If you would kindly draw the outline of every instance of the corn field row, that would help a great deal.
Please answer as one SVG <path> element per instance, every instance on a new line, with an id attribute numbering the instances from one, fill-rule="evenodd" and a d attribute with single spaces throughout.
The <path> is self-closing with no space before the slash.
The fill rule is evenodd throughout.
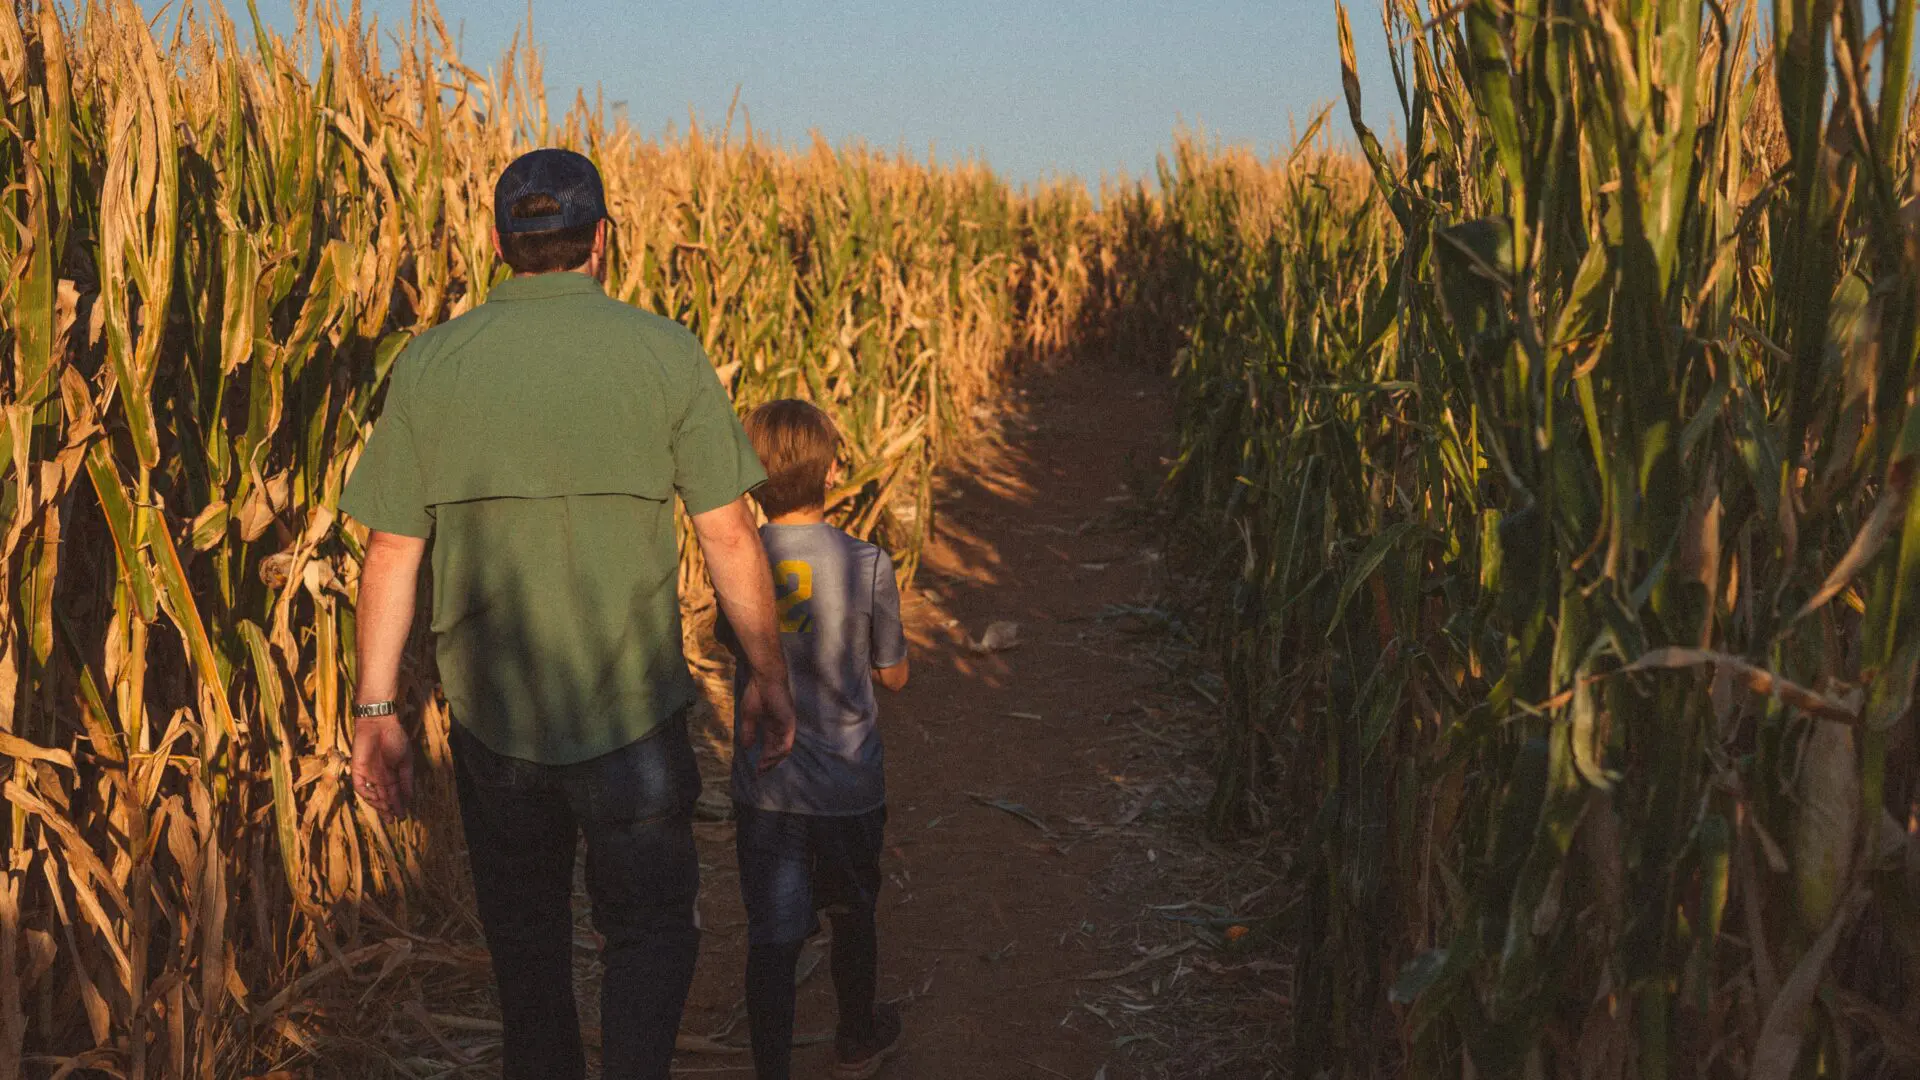
<path id="1" fill-rule="evenodd" d="M 1299 1076 L 1888 1077 L 1920 1073 L 1920 759 L 1913 695 L 1920 654 L 1920 367 L 1920 186 L 1910 101 L 1913 2 L 1740 1 L 1470 0 L 1458 7 L 1387 0 L 1400 146 L 1389 149 L 1364 123 L 1346 12 L 1339 12 L 1348 118 L 1361 155 L 1304 149 L 1264 167 L 1183 153 L 1162 170 L 1188 343 L 1177 365 L 1183 432 L 1175 496 L 1235 545 L 1218 623 L 1231 700 L 1213 825 L 1301 830 L 1294 1052 Z"/>
<path id="2" fill-rule="evenodd" d="M 244 1075 L 312 1051 L 342 1023 L 320 990 L 344 972 L 427 980 L 438 967 L 481 962 L 461 941 L 448 792 L 429 791 L 415 820 L 387 824 L 345 797 L 355 580 L 365 534 L 335 510 L 391 365 L 410 336 L 478 304 L 502 275 L 488 241 L 493 177 L 519 150 L 571 145 L 599 162 L 617 229 L 608 286 L 618 298 L 681 320 L 699 335 L 741 405 L 803 395 L 828 409 L 846 437 L 850 471 L 833 510 L 851 530 L 889 543 L 910 575 L 929 524 L 931 468 L 964 442 L 1009 363 L 1058 355 L 1104 318 L 1098 309 L 1123 275 L 1079 185 L 1016 193 L 980 166 L 935 167 L 855 149 L 780 150 L 748 135 L 647 142 L 582 99 L 550 115 L 535 53 L 521 48 L 485 75 L 464 64 L 430 2 L 384 31 L 321 2 L 289 40 L 202 3 L 150 25 L 132 0 L 100 0 L 72 10 L 47 0 L 18 0 L 0 9 L 0 258 L 4 559 L 0 583 L 0 744 L 7 804 L 0 889 L 0 1077 L 92 1070 L 127 1077 Z M 445 727 L 420 648 L 410 695 L 427 716 L 427 755 L 445 765 Z"/>
<path id="3" fill-rule="evenodd" d="M 325 986 L 348 969 L 417 981 L 465 963 L 446 791 L 406 824 L 381 823 L 343 797 L 359 534 L 334 511 L 392 361 L 412 334 L 478 304 L 499 276 L 487 238 L 492 177 L 521 148 L 569 144 L 600 162 L 617 231 L 608 290 L 693 327 L 742 405 L 797 394 L 827 406 L 849 439 L 838 519 L 914 561 L 929 524 L 931 469 L 962 444 L 1012 361 L 1074 354 L 1163 359 L 1177 333 L 1182 432 L 1172 496 L 1235 544 L 1216 632 L 1231 690 L 1213 825 L 1302 829 L 1300 963 L 1292 1005 L 1301 1075 L 1898 1076 L 1920 1068 L 1920 765 L 1912 695 L 1920 654 L 1919 212 L 1909 95 L 1913 0 L 1874 13 L 1850 0 L 1387 3 L 1403 145 L 1389 150 L 1363 125 L 1350 47 L 1342 51 L 1357 155 L 1331 152 L 1317 122 L 1288 160 L 1264 163 L 1182 141 L 1149 191 L 1011 190 L 985 170 L 721 136 L 645 142 L 582 99 L 551 121 L 535 52 L 519 49 L 486 75 L 465 65 L 429 4 L 391 34 L 321 3 L 289 41 L 252 27 L 250 47 L 220 9 L 151 26 L 127 0 L 64 10 L 21 0 L 0 13 L 0 253 L 5 463 L 0 700 L 8 862 L 0 882 L 0 1074 L 230 1075 L 260 1070 L 341 1037 Z M 421 650 L 412 692 L 441 765 L 445 727 Z"/>

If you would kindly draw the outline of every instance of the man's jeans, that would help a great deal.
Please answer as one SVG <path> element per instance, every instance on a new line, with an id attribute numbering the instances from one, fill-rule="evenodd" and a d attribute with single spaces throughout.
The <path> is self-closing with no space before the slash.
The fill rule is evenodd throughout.
<path id="1" fill-rule="evenodd" d="M 694 912 L 699 878 L 691 815 L 701 784 L 683 713 L 646 738 L 599 758 L 567 766 L 545 765 L 495 754 L 455 723 L 451 737 L 459 799 L 481 919 L 492 960 L 503 1014 L 503 1080 L 580 1080 L 586 1070 L 573 990 L 571 893 L 577 837 L 584 831 L 587 849 L 586 876 L 594 926 L 604 939 L 601 1023 L 604 1076 L 611 1080 L 667 1080 L 679 1024 L 693 974 L 699 941 Z"/>

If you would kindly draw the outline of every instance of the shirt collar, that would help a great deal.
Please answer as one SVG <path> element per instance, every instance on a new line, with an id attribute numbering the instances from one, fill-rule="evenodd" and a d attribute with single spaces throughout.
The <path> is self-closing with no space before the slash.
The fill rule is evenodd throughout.
<path id="1" fill-rule="evenodd" d="M 512 301 L 543 299 L 569 295 L 605 292 L 599 282 L 587 274 L 577 271 L 564 271 L 525 276 L 511 277 L 492 288 L 487 295 L 488 303 L 495 300 Z"/>

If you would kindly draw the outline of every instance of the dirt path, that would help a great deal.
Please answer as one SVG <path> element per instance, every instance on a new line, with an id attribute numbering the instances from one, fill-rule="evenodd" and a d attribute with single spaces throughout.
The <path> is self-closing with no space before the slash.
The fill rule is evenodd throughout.
<path id="1" fill-rule="evenodd" d="M 1210 892 L 1220 912 L 1263 882 L 1255 862 L 1205 847 L 1193 827 L 1207 790 L 1193 714 L 1205 708 L 1206 680 L 1154 601 L 1168 586 L 1151 505 L 1170 426 L 1164 380 L 1085 365 L 1027 379 L 997 443 L 971 474 L 951 477 L 940 501 L 939 534 L 906 608 L 915 674 L 906 692 L 882 700 L 891 811 L 881 912 L 883 996 L 905 1001 L 908 1040 L 885 1076 L 910 1078 L 1264 1075 L 1178 1063 L 1208 1036 L 1181 979 L 1227 971 L 1200 947 L 1224 944 L 1188 906 L 1159 921 L 1147 909 Z M 743 1037 L 737 1006 L 746 939 L 728 823 L 702 825 L 706 940 L 686 1029 Z M 831 1031 L 832 993 L 823 968 L 803 985 L 798 1032 Z M 1018 648 L 981 656 L 966 645 L 996 619 L 1019 623 Z M 682 1072 L 751 1076 L 751 1067 L 737 1055 L 682 1054 Z M 1282 1012 L 1269 1004 L 1262 1015 L 1214 1017 L 1215 1027 L 1258 1038 Z M 830 1050 L 816 1045 L 796 1052 L 796 1076 L 828 1076 Z M 1245 864 L 1253 876 L 1220 869 L 1223 860 Z"/>

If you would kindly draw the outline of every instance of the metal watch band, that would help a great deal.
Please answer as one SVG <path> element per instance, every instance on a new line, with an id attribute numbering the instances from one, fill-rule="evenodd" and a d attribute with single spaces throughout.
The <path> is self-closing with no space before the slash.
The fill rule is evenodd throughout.
<path id="1" fill-rule="evenodd" d="M 397 712 L 395 702 L 391 700 L 354 705 L 351 711 L 354 719 L 391 716 Z"/>

